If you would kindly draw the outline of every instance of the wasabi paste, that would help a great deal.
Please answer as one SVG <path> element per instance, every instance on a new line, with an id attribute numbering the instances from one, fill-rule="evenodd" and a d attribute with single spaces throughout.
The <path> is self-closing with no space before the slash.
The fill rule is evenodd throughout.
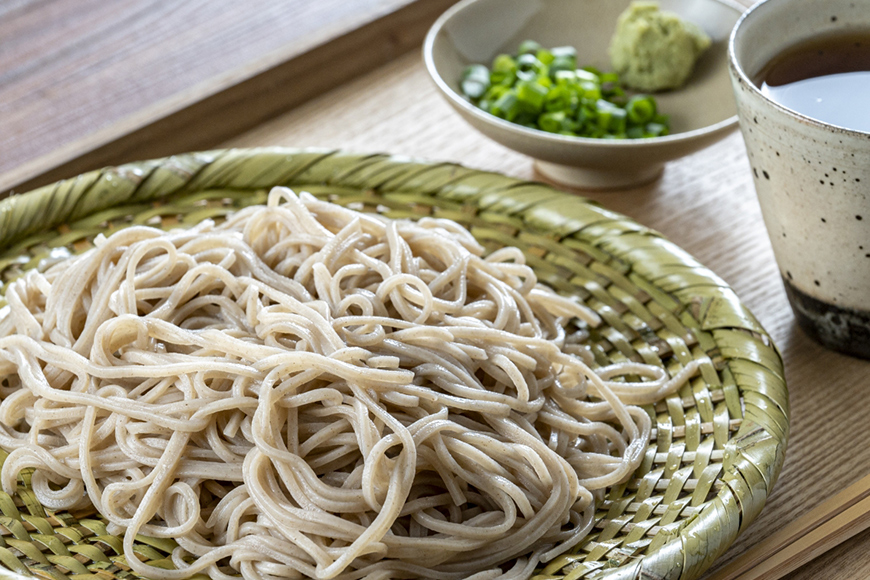
<path id="1" fill-rule="evenodd" d="M 618 18 L 617 27 L 610 46 L 611 63 L 614 71 L 619 74 L 624 85 L 637 90 L 648 92 L 679 88 L 687 81 L 699 56 L 710 46 L 711 40 L 698 26 L 680 19 L 676 14 L 660 11 L 657 2 L 635 1 Z"/>

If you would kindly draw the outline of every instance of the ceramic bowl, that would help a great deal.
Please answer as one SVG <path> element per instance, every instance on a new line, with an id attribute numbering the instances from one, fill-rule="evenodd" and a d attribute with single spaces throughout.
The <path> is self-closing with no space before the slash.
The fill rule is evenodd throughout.
<path id="1" fill-rule="evenodd" d="M 737 125 L 736 109 L 729 79 L 727 48 L 728 36 L 744 9 L 730 0 L 659 0 L 660 7 L 700 26 L 714 40 L 711 48 L 700 58 L 688 83 L 679 90 L 656 94 L 659 110 L 671 116 L 671 134 L 663 137 L 631 140 L 607 140 L 566 136 L 531 129 L 502 120 L 476 107 L 459 92 L 458 81 L 465 66 L 475 63 L 490 65 L 497 53 L 514 53 L 521 40 L 532 39 L 548 47 L 570 45 L 577 48 L 579 64 L 610 70 L 608 49 L 618 16 L 629 4 L 631 0 L 463 0 L 444 13 L 431 28 L 424 43 L 424 59 L 429 73 L 448 102 L 464 119 L 486 136 L 509 148 L 533 157 L 538 171 L 554 181 L 577 187 L 600 189 L 627 187 L 654 180 L 661 174 L 665 163 L 709 146 L 732 131 Z"/>

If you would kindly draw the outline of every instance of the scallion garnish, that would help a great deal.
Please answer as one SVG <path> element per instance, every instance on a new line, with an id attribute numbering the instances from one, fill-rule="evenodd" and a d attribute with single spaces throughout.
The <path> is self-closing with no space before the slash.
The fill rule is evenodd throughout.
<path id="1" fill-rule="evenodd" d="M 620 84 L 618 75 L 611 72 L 603 72 L 591 67 L 578 68 L 576 50 L 569 46 L 546 49 L 534 41 L 528 40 L 521 43 L 516 55 L 500 54 L 494 60 L 490 69 L 478 63 L 467 67 L 460 80 L 461 92 L 481 109 L 505 120 L 549 132 L 565 135 L 599 138 L 641 138 L 667 135 L 669 131 L 668 117 L 658 112 L 656 102 L 652 96 L 640 94 L 628 95 Z"/>

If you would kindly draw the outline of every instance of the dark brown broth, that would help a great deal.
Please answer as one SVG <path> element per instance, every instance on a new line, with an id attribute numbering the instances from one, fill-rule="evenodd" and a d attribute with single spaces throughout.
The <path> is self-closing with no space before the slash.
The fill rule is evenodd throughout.
<path id="1" fill-rule="evenodd" d="M 820 36 L 798 44 L 784 51 L 770 61 L 761 71 L 755 80 L 762 92 L 774 101 L 801 114 L 823 122 L 855 130 L 870 132 L 870 108 L 867 103 L 870 98 L 870 29 L 856 32 L 831 34 Z"/>

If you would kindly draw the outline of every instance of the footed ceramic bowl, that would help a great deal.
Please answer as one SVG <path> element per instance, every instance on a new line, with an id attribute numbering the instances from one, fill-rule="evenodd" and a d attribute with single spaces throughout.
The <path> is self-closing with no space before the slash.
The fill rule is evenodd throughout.
<path id="1" fill-rule="evenodd" d="M 663 137 L 628 140 L 608 140 L 566 136 L 531 129 L 502 120 L 476 107 L 461 94 L 458 87 L 460 75 L 467 65 L 477 63 L 489 65 L 498 53 L 514 53 L 522 40 L 532 39 L 547 47 L 570 45 L 577 48 L 579 64 L 610 70 L 608 49 L 618 16 L 629 4 L 631 0 L 463 0 L 443 14 L 430 29 L 424 44 L 424 58 L 428 72 L 451 106 L 468 122 L 486 136 L 509 148 L 533 157 L 538 171 L 554 181 L 581 188 L 604 189 L 627 187 L 654 180 L 662 173 L 665 163 L 707 147 L 732 131 L 737 125 L 736 109 L 729 79 L 727 48 L 729 34 L 744 9 L 731 0 L 660 0 L 660 7 L 700 26 L 713 40 L 712 46 L 699 60 L 691 78 L 682 89 L 655 94 L 661 112 L 671 116 L 671 134 Z"/>

